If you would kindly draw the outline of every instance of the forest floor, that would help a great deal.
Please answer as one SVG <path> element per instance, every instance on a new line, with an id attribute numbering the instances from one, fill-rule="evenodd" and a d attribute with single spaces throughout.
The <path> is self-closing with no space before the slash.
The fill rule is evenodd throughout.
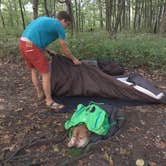
<path id="1" fill-rule="evenodd" d="M 38 166 L 42 165 L 45 166 L 63 165 L 94 166 L 133 166 L 144 161 L 144 165 L 155 166 L 166 166 L 166 109 L 165 105 L 159 104 L 153 104 L 138 106 L 123 107 L 120 111 L 124 112 L 126 117 L 126 123 L 117 135 L 113 136 L 111 140 L 99 143 L 84 154 L 82 150 L 73 152 L 66 146 L 67 144 L 66 132 L 63 127 L 64 123 L 71 114 L 67 113 L 45 114 L 44 113 L 49 111 L 45 106 L 44 102 L 38 102 L 31 81 L 30 73 L 22 64 L 18 65 L 13 63 L 5 62 L 1 62 L 0 65 L 0 165 L 8 166 L 12 165 L 13 166 L 31 165 Z M 138 72 L 142 74 L 147 78 L 156 81 L 161 88 L 165 89 L 164 85 L 166 85 L 166 76 L 161 76 L 159 71 L 155 71 L 153 75 L 149 74 L 142 69 L 138 69 Z"/>

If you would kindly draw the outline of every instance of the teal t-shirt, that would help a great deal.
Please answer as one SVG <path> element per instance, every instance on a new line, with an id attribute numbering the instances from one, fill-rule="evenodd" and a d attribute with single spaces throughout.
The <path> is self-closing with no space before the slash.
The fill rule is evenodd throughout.
<path id="1" fill-rule="evenodd" d="M 44 16 L 42 17 L 40 17 L 33 21 L 27 26 L 22 35 L 22 37 L 25 37 L 29 39 L 33 44 L 42 49 L 45 49 L 49 44 L 57 39 L 65 39 L 65 33 L 63 25 L 62 25 L 58 19 L 48 17 Z"/>

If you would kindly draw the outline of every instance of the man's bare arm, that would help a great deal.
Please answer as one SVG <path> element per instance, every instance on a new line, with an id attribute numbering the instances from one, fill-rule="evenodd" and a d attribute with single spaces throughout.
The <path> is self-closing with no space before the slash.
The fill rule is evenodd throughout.
<path id="1" fill-rule="evenodd" d="M 81 64 L 81 63 L 76 57 L 72 55 L 69 49 L 66 44 L 65 40 L 61 39 L 57 40 L 59 41 L 61 48 L 62 53 L 68 58 L 72 60 L 73 62 L 73 63 L 77 65 L 77 64 Z"/>

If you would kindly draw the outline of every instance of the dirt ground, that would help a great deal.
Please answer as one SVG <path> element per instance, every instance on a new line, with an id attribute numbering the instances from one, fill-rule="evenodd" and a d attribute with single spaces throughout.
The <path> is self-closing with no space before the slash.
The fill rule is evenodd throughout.
<path id="1" fill-rule="evenodd" d="M 85 153 L 81 150 L 72 150 L 67 148 L 66 143 L 67 145 L 66 133 L 63 127 L 63 124 L 70 115 L 69 113 L 44 114 L 49 111 L 45 106 L 43 102 L 38 102 L 31 81 L 29 72 L 22 64 L 20 65 L 2 62 L 0 64 L 0 165 L 9 166 L 28 166 L 32 165 L 37 166 L 41 165 L 46 166 L 72 165 L 85 166 L 133 166 L 137 164 L 140 166 L 143 161 L 145 166 L 166 166 L 166 106 L 161 104 L 154 105 L 135 106 L 125 107 L 120 110 L 125 113 L 126 118 L 126 122 L 123 128 L 110 140 L 99 143 L 93 146 Z M 166 78 L 163 76 L 157 77 L 158 73 L 157 71 L 153 76 L 146 73 L 143 74 L 150 79 L 166 83 Z M 138 70 L 143 73 L 142 69 Z"/>

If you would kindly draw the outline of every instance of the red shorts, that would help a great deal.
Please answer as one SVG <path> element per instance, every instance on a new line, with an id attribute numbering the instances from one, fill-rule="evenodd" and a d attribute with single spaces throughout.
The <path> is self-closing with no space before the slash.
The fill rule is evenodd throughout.
<path id="1" fill-rule="evenodd" d="M 30 41 L 26 41 L 20 40 L 19 45 L 20 52 L 23 56 L 29 68 L 34 68 L 40 73 L 45 73 L 49 72 L 49 63 L 47 58 L 42 50 L 37 47 L 32 43 Z"/>

